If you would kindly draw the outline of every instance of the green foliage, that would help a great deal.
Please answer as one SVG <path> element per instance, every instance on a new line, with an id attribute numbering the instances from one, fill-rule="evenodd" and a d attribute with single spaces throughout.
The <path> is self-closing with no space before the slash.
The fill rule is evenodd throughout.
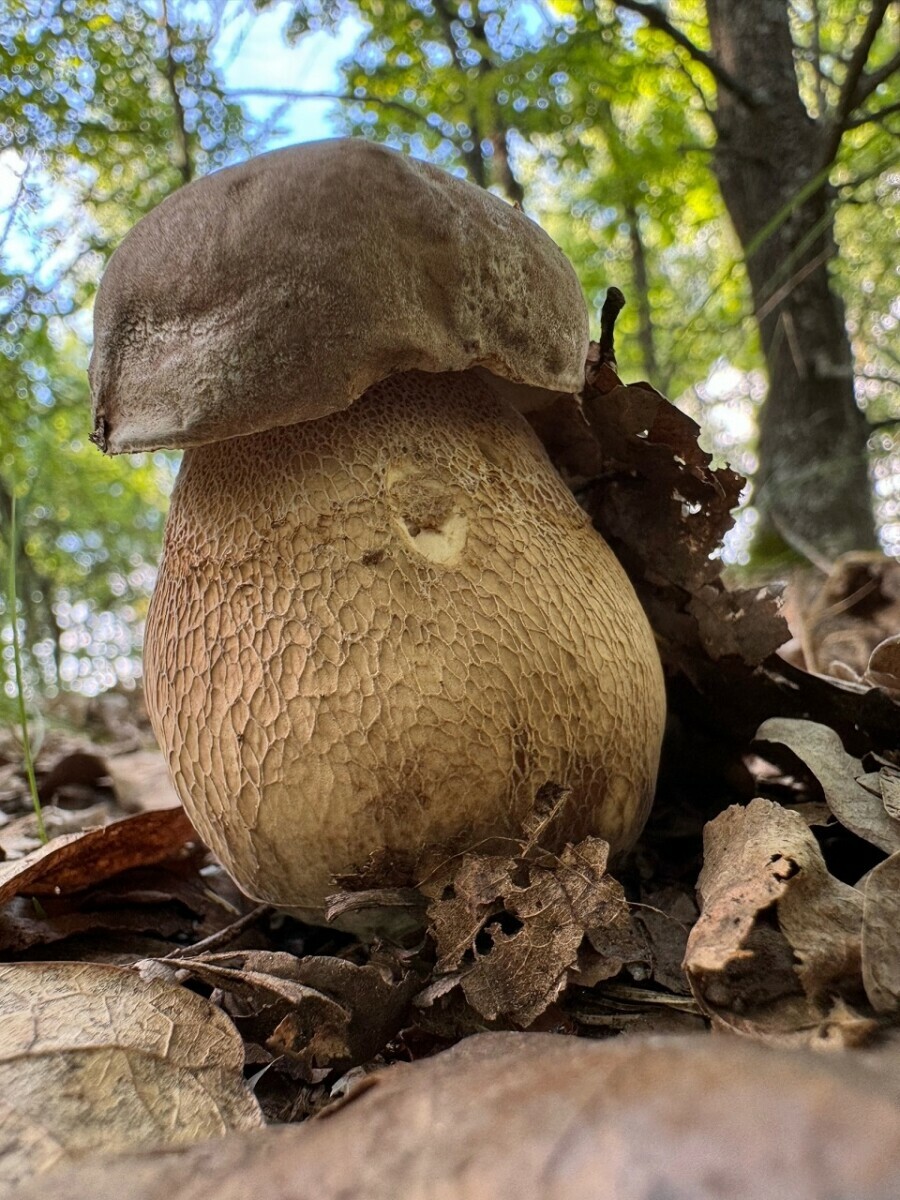
<path id="1" fill-rule="evenodd" d="M 710 74 L 666 35 L 606 0 L 546 4 L 539 0 L 413 0 L 295 0 L 285 36 L 295 41 L 352 17 L 363 32 L 342 67 L 342 94 L 349 98 L 335 113 L 340 132 L 380 139 L 453 168 L 527 206 L 563 245 L 576 267 L 597 316 L 606 286 L 616 282 L 631 300 L 620 321 L 623 370 L 628 374 L 654 374 L 654 382 L 678 396 L 725 358 L 743 370 L 762 365 L 740 248 L 728 223 L 711 166 L 715 88 Z M 884 288 L 876 297 L 877 314 L 888 312 L 897 288 L 889 268 L 892 219 L 874 194 L 888 185 L 889 150 L 897 140 L 882 126 L 867 131 L 878 144 L 863 152 L 856 135 L 846 138 L 836 170 L 841 238 L 866 240 L 869 255 L 881 263 Z M 798 73 L 812 114 L 836 103 L 846 50 L 866 18 L 850 0 L 794 7 Z M 669 17 L 702 49 L 710 45 L 704 6 L 699 0 L 668 6 Z M 894 30 L 887 24 L 871 53 L 875 67 L 889 56 Z M 852 258 L 847 293 L 853 319 Z M 275 0 L 256 0 L 257 9 L 269 8 Z M 852 182 L 875 171 L 865 187 Z M 871 337 L 859 352 L 867 360 Z M 832 81 L 813 70 L 814 60 Z"/>
<path id="2" fill-rule="evenodd" d="M 240 106 L 224 97 L 219 73 L 210 63 L 214 26 L 162 8 L 169 22 L 140 5 L 112 0 L 8 0 L 0 13 L 0 85 L 4 119 L 0 126 L 0 188 L 9 195 L 0 223 L 0 535 L 8 548 L 11 497 L 20 495 L 21 530 L 15 548 L 29 648 L 45 685 L 56 685 L 63 651 L 68 678 L 91 665 L 74 661 L 97 652 L 113 660 L 117 648 L 127 660 L 135 645 L 102 632 L 111 625 L 137 628 L 145 607 L 173 465 L 164 454 L 128 461 L 103 459 L 87 441 L 90 402 L 86 378 L 88 311 L 106 257 L 135 220 L 192 175 L 251 153 L 255 135 Z M 74 617 L 67 610 L 77 602 L 82 606 Z"/>

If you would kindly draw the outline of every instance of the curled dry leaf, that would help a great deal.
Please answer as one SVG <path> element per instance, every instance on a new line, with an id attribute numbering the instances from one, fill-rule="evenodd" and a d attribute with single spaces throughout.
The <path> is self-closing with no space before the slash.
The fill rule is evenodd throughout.
<path id="1" fill-rule="evenodd" d="M 744 808 L 732 806 L 707 825 L 704 831 L 704 863 L 698 885 L 703 910 L 688 939 L 685 968 L 695 997 L 716 1024 L 756 1037 L 798 1041 L 824 1036 L 839 1038 L 839 1017 L 829 1010 L 835 997 L 854 1000 L 861 996 L 860 946 L 863 911 L 863 895 L 829 875 L 816 840 L 799 814 L 758 798 Z M 848 1038 L 857 1039 L 862 1032 L 847 1009 Z"/>
<path id="2" fill-rule="evenodd" d="M 714 662 L 728 657 L 755 667 L 787 639 L 789 631 L 780 614 L 778 595 L 764 589 L 729 591 L 721 581 L 722 559 L 713 555 L 733 521 L 744 479 L 728 468 L 713 469 L 711 456 L 698 446 L 699 426 L 646 383 L 623 386 L 608 365 L 593 366 L 589 361 L 584 399 L 584 414 L 600 449 L 598 479 L 585 490 L 586 507 L 625 565 L 663 642 L 663 654 L 680 663 L 684 656 L 699 653 Z"/>
<path id="3" fill-rule="evenodd" d="M 866 682 L 894 691 L 900 691 L 900 633 L 886 639 L 874 648 L 869 659 L 865 675 Z"/>
<path id="4" fill-rule="evenodd" d="M 4 958 L 16 957 L 43 946 L 41 957 L 56 960 L 102 961 L 128 966 L 145 957 L 162 954 L 213 934 L 232 924 L 246 902 L 221 869 L 197 870 L 203 861 L 200 853 L 126 871 L 76 893 L 64 896 L 42 896 L 39 911 L 27 896 L 19 896 L 0 907 L 0 952 Z"/>
<path id="5" fill-rule="evenodd" d="M 336 957 L 310 956 L 301 959 L 285 952 L 247 951 L 166 959 L 165 966 L 182 969 L 226 994 L 234 1019 L 247 1040 L 267 1047 L 272 1053 L 287 1055 L 300 1076 L 315 1082 L 324 1071 L 345 1070 L 374 1058 L 399 1030 L 420 982 L 412 973 L 399 973 L 396 978 L 373 964 L 360 966 Z"/>
<path id="6" fill-rule="evenodd" d="M 886 813 L 894 820 L 900 822 L 900 773 L 895 769 L 883 769 L 878 774 L 878 786 Z"/>
<path id="7" fill-rule="evenodd" d="M 465 997 L 477 1012 L 490 1021 L 502 1016 L 526 1027 L 550 1006 L 570 980 L 579 981 L 579 971 L 590 985 L 618 973 L 626 962 L 647 960 L 647 949 L 632 924 L 622 886 L 606 873 L 609 846 L 601 839 L 589 838 L 555 856 L 543 851 L 532 858 L 471 853 L 460 856 L 421 887 L 430 900 L 427 916 L 438 954 L 436 985 L 442 975 L 459 976 Z M 427 999 L 433 1000 L 437 994 L 434 983 Z"/>
<path id="8" fill-rule="evenodd" d="M 897 1013 L 900 1009 L 900 853 L 896 853 L 867 873 L 864 888 L 864 907 L 862 931 L 862 970 L 866 993 L 873 1008 L 880 1013 Z"/>
<path id="9" fill-rule="evenodd" d="M 763 590 L 730 592 L 721 581 L 722 559 L 711 557 L 731 525 L 744 480 L 729 468 L 713 469 L 710 456 L 698 445 L 699 426 L 646 383 L 624 385 L 594 343 L 589 354 L 582 409 L 564 397 L 552 408 L 530 415 L 552 459 L 625 567 L 661 641 L 660 650 L 670 666 L 683 667 L 696 656 L 708 662 L 730 657 L 754 667 L 788 639 L 788 630 L 781 617 L 777 595 Z"/>
<path id="10" fill-rule="evenodd" d="M 25 1191 L 19 1200 L 242 1200 L 251 1195 L 272 1200 L 335 1200 L 350 1196 L 374 1200 L 509 1200 L 663 1200 L 769 1200 L 781 1196 L 804 1200 L 895 1200 L 900 1190 L 900 1105 L 895 1094 L 860 1065 L 800 1052 L 788 1057 L 728 1038 L 691 1037 L 595 1042 L 546 1034 L 482 1034 L 430 1059 L 373 1075 L 341 1105 L 306 1125 L 266 1130 L 180 1153 L 95 1164 L 41 1181 L 43 1188 Z"/>
<path id="11" fill-rule="evenodd" d="M 878 685 L 878 680 L 868 678 L 867 666 L 876 647 L 892 639 L 900 626 L 900 563 L 880 553 L 857 551 L 839 557 L 825 580 L 817 570 L 799 570 L 794 572 L 786 588 L 785 611 L 793 637 L 792 643 L 781 651 L 811 672 L 825 673 L 842 679 L 862 681 L 869 686 Z"/>
<path id="12" fill-rule="evenodd" d="M 138 750 L 128 754 L 111 757 L 106 762 L 106 772 L 111 779 L 119 803 L 123 810 L 134 813 L 171 808 L 180 805 L 165 759 L 160 750 Z"/>
<path id="13" fill-rule="evenodd" d="M 160 1145 L 181 1145 L 261 1125 L 259 1109 L 242 1078 L 243 1046 L 228 1017 L 197 995 L 165 984 L 145 983 L 126 968 L 73 963 L 0 965 L 0 1137 L 5 1151 L 0 1159 L 0 1186 L 15 1187 L 33 1175 L 87 1152 L 115 1152 Z"/>
<path id="14" fill-rule="evenodd" d="M 181 807 L 136 815 L 107 825 L 60 837 L 22 858 L 0 864 L 0 905 L 20 894 L 47 895 L 75 892 L 130 868 L 158 863 L 175 854 L 188 842 L 197 840 L 197 836 Z"/>
<path id="15" fill-rule="evenodd" d="M 773 718 L 763 723 L 757 732 L 756 741 L 785 748 L 810 771 L 820 785 L 829 808 L 843 826 L 888 853 L 900 850 L 900 822 L 891 817 L 879 797 L 859 782 L 864 773 L 862 762 L 846 752 L 836 732 L 827 726 L 808 721 L 783 718 Z"/>

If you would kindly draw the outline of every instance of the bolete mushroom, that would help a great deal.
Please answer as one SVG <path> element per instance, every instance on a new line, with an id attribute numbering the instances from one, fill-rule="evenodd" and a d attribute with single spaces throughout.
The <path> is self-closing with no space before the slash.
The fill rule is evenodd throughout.
<path id="1" fill-rule="evenodd" d="M 619 851 L 636 839 L 652 800 L 664 716 L 663 682 L 651 630 L 624 572 L 554 469 L 523 413 L 581 389 L 588 338 L 586 307 L 573 271 L 556 244 L 517 208 L 428 164 L 361 140 L 331 140 L 267 154 L 185 186 L 138 223 L 112 257 L 97 296 L 91 377 L 97 443 L 110 454 L 185 446 L 146 630 L 145 669 L 148 711 L 189 817 L 246 893 L 290 908 L 319 909 L 338 878 L 365 874 L 386 884 L 414 883 L 430 862 L 491 837 L 514 836 L 548 784 L 572 790 L 557 831 L 560 841 L 598 833 Z"/>

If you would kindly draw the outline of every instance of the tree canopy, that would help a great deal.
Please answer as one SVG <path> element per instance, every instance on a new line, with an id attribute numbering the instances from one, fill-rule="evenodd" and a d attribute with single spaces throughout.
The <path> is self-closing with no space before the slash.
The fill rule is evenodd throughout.
<path id="1" fill-rule="evenodd" d="M 312 34 L 350 29 L 358 33 L 332 91 L 334 133 L 376 138 L 459 172 L 524 206 L 558 240 L 574 263 L 595 313 L 609 284 L 621 287 L 630 301 L 620 323 L 620 363 L 625 377 L 643 377 L 706 419 L 715 447 L 747 472 L 757 467 L 754 434 L 766 363 L 756 321 L 761 306 L 747 273 L 748 250 L 730 224 L 716 172 L 722 88 L 748 106 L 756 102 L 737 62 L 725 64 L 712 45 L 707 4 L 692 0 L 671 4 L 514 0 L 296 0 L 224 6 L 168 0 L 146 5 L 114 0 L 7 0 L 0 17 L 0 520 L 6 537 L 10 496 L 19 496 L 22 617 L 46 682 L 73 682 L 105 661 L 104 684 L 134 672 L 134 631 L 146 602 L 173 465 L 169 455 L 105 461 L 87 442 L 89 310 L 104 261 L 128 228 L 171 190 L 205 172 L 276 145 L 314 97 L 299 71 L 296 88 L 231 87 L 229 69 L 247 28 L 261 12 L 283 16 L 286 45 L 302 48 Z M 773 1 L 789 22 L 794 80 L 810 123 L 826 140 L 821 178 L 795 178 L 790 201 L 755 235 L 761 245 L 794 219 L 809 187 L 825 191 L 818 222 L 837 239 L 823 266 L 845 305 L 859 401 L 866 411 L 882 541 L 893 552 L 900 550 L 900 463 L 897 448 L 897 300 L 898 172 L 897 12 L 879 0 L 862 9 L 850 0 Z M 818 248 L 823 227 L 801 234 L 798 262 L 785 261 L 770 280 L 769 304 L 779 305 Z"/>

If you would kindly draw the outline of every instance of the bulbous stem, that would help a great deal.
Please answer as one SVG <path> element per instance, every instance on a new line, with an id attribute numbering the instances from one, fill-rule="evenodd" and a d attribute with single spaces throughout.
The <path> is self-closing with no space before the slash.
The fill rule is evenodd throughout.
<path id="1" fill-rule="evenodd" d="M 315 907 L 348 874 L 365 886 L 413 885 L 436 859 L 490 837 L 516 838 L 541 788 L 550 783 L 572 791 L 547 838 L 551 844 L 597 832 L 620 850 L 641 830 L 652 795 L 663 723 L 663 689 L 658 659 L 647 621 L 621 568 L 552 468 L 526 421 L 475 375 L 408 373 L 374 387 L 349 410 L 324 419 L 194 449 L 186 453 L 168 521 L 163 558 L 145 635 L 147 695 L 152 722 L 191 818 L 242 887 L 255 898 L 286 906 Z"/>

